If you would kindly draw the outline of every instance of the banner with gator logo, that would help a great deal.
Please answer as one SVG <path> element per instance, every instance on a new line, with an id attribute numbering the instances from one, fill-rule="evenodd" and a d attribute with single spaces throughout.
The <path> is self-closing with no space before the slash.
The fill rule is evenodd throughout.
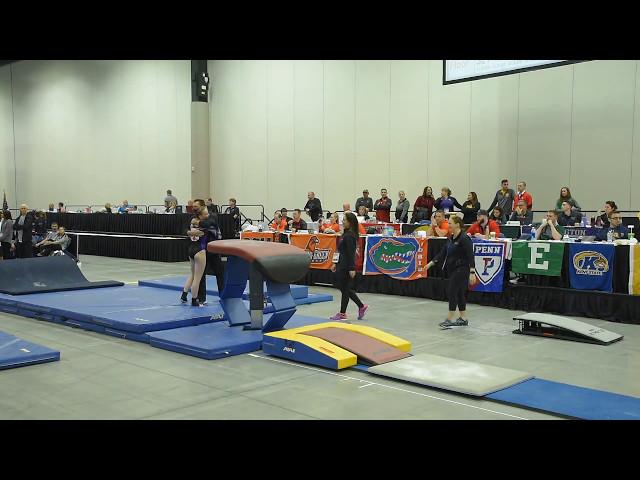
<path id="1" fill-rule="evenodd" d="M 516 273 L 552 276 L 560 276 L 561 274 L 565 244 L 561 242 L 541 241 L 515 241 L 512 246 L 512 271 Z"/>
<path id="2" fill-rule="evenodd" d="M 569 245 L 570 260 L 569 258 L 570 282 L 571 288 L 586 290 L 598 290 L 612 293 L 613 272 L 615 251 L 615 246 L 611 244 L 590 244 L 574 243 Z"/>
<path id="3" fill-rule="evenodd" d="M 333 235 L 317 234 L 291 234 L 289 237 L 290 244 L 294 245 L 306 251 L 311 257 L 311 263 L 310 268 L 317 269 L 330 269 L 333 262 L 333 256 L 337 248 L 337 236 Z"/>
<path id="4" fill-rule="evenodd" d="M 368 275 L 384 274 L 398 280 L 411 280 L 427 277 L 427 243 L 426 239 L 411 237 L 392 237 L 368 235 L 366 238 L 363 274 Z"/>
<path id="5" fill-rule="evenodd" d="M 479 240 L 474 240 L 473 244 L 475 264 L 476 277 L 478 281 L 475 285 L 469 287 L 470 290 L 482 292 L 488 292 L 501 293 L 503 290 L 505 255 L 506 250 L 504 242 L 490 242 Z"/>

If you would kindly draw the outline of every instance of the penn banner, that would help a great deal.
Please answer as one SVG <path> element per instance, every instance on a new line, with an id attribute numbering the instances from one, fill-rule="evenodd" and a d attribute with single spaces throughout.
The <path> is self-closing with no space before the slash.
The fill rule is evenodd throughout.
<path id="1" fill-rule="evenodd" d="M 556 276 L 560 276 L 561 274 L 565 244 L 563 242 L 541 241 L 515 241 L 512 245 L 512 271 L 516 273 L 537 275 Z"/>
<path id="2" fill-rule="evenodd" d="M 337 245 L 337 236 L 333 235 L 317 234 L 289 234 L 289 243 L 298 247 L 306 251 L 311 256 L 311 263 L 310 268 L 317 269 L 330 269 L 333 262 L 333 256 L 336 251 Z"/>
<path id="3" fill-rule="evenodd" d="M 481 292 L 489 292 L 500 293 L 503 291 L 504 271 L 506 248 L 505 242 L 474 241 L 473 245 L 475 264 L 475 269 L 477 281 L 475 285 L 469 287 L 470 290 Z"/>
<path id="4" fill-rule="evenodd" d="M 629 295 L 640 295 L 640 245 L 629 245 Z"/>
<path id="5" fill-rule="evenodd" d="M 570 284 L 571 288 L 583 290 L 598 290 L 611 293 L 612 291 L 613 272 L 615 251 L 615 246 L 611 244 L 598 244 L 592 243 L 588 244 L 576 243 L 572 243 L 569 247 L 570 259 L 569 263 L 570 275 Z"/>
<path id="6" fill-rule="evenodd" d="M 427 277 L 427 243 L 426 239 L 411 237 L 393 237 L 369 235 L 366 237 L 363 275 L 373 275 L 384 274 L 398 280 L 411 280 Z"/>

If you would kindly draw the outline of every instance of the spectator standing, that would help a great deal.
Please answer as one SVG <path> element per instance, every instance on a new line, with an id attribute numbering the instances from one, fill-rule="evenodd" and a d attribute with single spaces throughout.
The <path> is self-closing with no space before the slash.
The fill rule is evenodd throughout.
<path id="1" fill-rule="evenodd" d="M 526 182 L 522 181 L 517 184 L 517 192 L 514 199 L 513 204 L 514 210 L 517 205 L 519 200 L 524 199 L 526 203 L 528 210 L 533 210 L 533 202 L 532 195 L 526 191 Z"/>
<path id="2" fill-rule="evenodd" d="M 496 192 L 495 196 L 488 209 L 490 213 L 498 205 L 502 210 L 502 214 L 503 218 L 509 218 L 514 208 L 514 204 L 515 194 L 514 190 L 509 188 L 509 183 L 508 179 L 503 179 L 501 182 L 501 189 Z"/>
<path id="3" fill-rule="evenodd" d="M 125 214 L 129 212 L 130 208 L 127 200 L 124 200 L 122 205 L 119 207 L 118 212 L 118 213 L 123 214 Z"/>
<path id="4" fill-rule="evenodd" d="M 426 186 L 423 190 L 423 194 L 415 200 L 411 223 L 418 223 L 422 221 L 427 221 L 431 219 L 433 210 L 435 203 L 435 199 L 433 195 L 431 186 Z"/>
<path id="5" fill-rule="evenodd" d="M 437 210 L 442 210 L 445 214 L 452 211 L 454 206 L 458 206 L 460 208 L 459 204 L 455 197 L 451 197 L 451 190 L 447 187 L 443 187 L 441 190 L 441 196 L 436 200 L 434 205 Z"/>
<path id="6" fill-rule="evenodd" d="M 478 213 L 480 209 L 480 203 L 478 200 L 476 192 L 470 192 L 467 197 L 467 199 L 463 205 L 459 206 L 457 205 L 461 210 L 463 214 L 463 223 L 468 225 L 476 222 Z"/>
<path id="7" fill-rule="evenodd" d="M 66 211 L 65 207 L 64 206 L 63 202 L 59 202 L 57 212 L 60 213 L 65 213 Z"/>
<path id="8" fill-rule="evenodd" d="M 215 204 L 213 202 L 212 198 L 208 198 L 206 202 L 207 211 L 208 210 L 210 215 L 212 215 L 220 213 L 219 207 Z"/>
<path id="9" fill-rule="evenodd" d="M 406 193 L 402 190 L 398 193 L 399 197 L 399 201 L 396 207 L 395 216 L 396 221 L 403 223 L 408 223 L 408 213 L 410 206 L 410 202 L 406 198 Z"/>
<path id="10" fill-rule="evenodd" d="M 561 188 L 560 192 L 560 196 L 556 203 L 556 210 L 560 211 L 563 209 L 562 204 L 565 201 L 569 203 L 570 207 L 574 210 L 579 210 L 580 212 L 581 208 L 577 201 L 572 197 L 569 187 L 565 187 L 567 186 Z"/>
<path id="11" fill-rule="evenodd" d="M 112 213 L 112 209 L 111 204 L 107 202 L 104 206 L 103 209 L 100 210 L 100 213 Z"/>
<path id="12" fill-rule="evenodd" d="M 304 208 L 305 211 L 310 217 L 313 222 L 317 222 L 322 215 L 322 207 L 320 199 L 316 198 L 314 192 L 310 191 L 308 194 L 308 200 Z"/>
<path id="13" fill-rule="evenodd" d="M 188 200 L 186 207 L 186 213 L 191 214 L 197 213 L 198 212 L 194 212 L 194 204 L 193 200 Z"/>
<path id="14" fill-rule="evenodd" d="M 366 207 L 368 212 L 369 211 L 373 210 L 374 206 L 373 205 L 373 200 L 370 196 L 369 198 L 369 193 L 368 189 L 364 189 L 362 193 L 364 195 L 363 196 L 357 199 L 355 204 L 355 208 L 358 212 L 361 205 Z"/>
<path id="15" fill-rule="evenodd" d="M 178 202 L 178 199 L 172 194 L 172 190 L 167 190 L 167 194 L 165 198 L 164 197 L 164 202 L 165 208 L 168 208 L 170 203 L 174 201 L 177 206 Z"/>
<path id="16" fill-rule="evenodd" d="M 32 231 L 34 219 L 26 204 L 22 204 L 20 207 L 20 214 L 16 219 L 13 225 L 14 231 L 16 258 L 30 258 L 33 256 Z"/>
<path id="17" fill-rule="evenodd" d="M 240 231 L 241 220 L 239 208 L 237 207 L 237 203 L 235 198 L 229 198 L 229 206 L 225 209 L 225 214 L 229 214 L 232 215 L 235 221 L 235 227 L 236 231 Z"/>
<path id="18" fill-rule="evenodd" d="M 378 221 L 389 223 L 390 221 L 390 212 L 392 205 L 392 201 L 387 195 L 387 189 L 383 188 L 381 191 L 381 198 L 376 201 L 374 205 L 374 209 L 376 213 L 376 217 Z"/>
<path id="19" fill-rule="evenodd" d="M 11 213 L 8 209 L 4 211 L 0 212 L 0 253 L 3 259 L 7 260 L 11 258 L 11 244 L 13 236 L 13 222 Z"/>
<path id="20" fill-rule="evenodd" d="M 55 211 L 54 204 L 52 203 L 50 203 L 48 207 L 48 211 L 51 212 L 55 212 L 56 210 Z"/>

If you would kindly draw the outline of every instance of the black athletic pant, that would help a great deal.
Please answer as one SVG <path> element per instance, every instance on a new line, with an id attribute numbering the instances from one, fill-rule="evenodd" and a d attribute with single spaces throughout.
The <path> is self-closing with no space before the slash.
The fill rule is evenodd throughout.
<path id="1" fill-rule="evenodd" d="M 461 312 L 466 310 L 466 298 L 468 290 L 470 270 L 467 268 L 461 268 L 449 273 L 449 281 L 447 295 L 448 293 L 449 307 L 449 311 L 455 311 L 457 306 Z"/>
<path id="2" fill-rule="evenodd" d="M 15 252 L 16 254 L 16 258 L 32 258 L 33 254 L 33 246 L 31 242 L 15 242 L 16 248 Z"/>
<path id="3" fill-rule="evenodd" d="M 337 280 L 337 285 L 342 294 L 340 313 L 346 313 L 347 306 L 350 299 L 354 301 L 359 308 L 363 308 L 363 304 L 355 292 L 355 278 L 351 278 L 347 270 L 336 270 Z"/>
<path id="4" fill-rule="evenodd" d="M 1 249 L 2 247 L 1 253 L 4 260 L 12 259 L 11 258 L 11 243 L 9 242 L 1 242 Z"/>
<path id="5" fill-rule="evenodd" d="M 206 252 L 206 263 L 205 270 L 199 285 L 198 298 L 202 304 L 206 298 L 206 274 L 215 274 L 217 283 L 219 296 L 222 292 L 224 287 L 224 271 L 221 258 L 219 254 L 213 254 Z"/>

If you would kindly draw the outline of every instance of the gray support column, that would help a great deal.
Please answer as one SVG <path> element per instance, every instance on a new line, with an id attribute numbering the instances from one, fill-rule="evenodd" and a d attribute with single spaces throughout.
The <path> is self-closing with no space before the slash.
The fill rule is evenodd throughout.
<path id="1" fill-rule="evenodd" d="M 210 164 L 209 141 L 209 104 L 206 102 L 191 102 L 191 199 L 200 198 L 206 200 L 210 195 Z"/>

